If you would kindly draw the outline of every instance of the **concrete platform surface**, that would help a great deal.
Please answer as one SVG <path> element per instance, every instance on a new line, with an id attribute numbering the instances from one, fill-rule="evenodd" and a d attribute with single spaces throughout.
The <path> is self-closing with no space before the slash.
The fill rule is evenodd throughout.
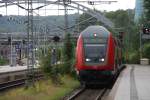
<path id="1" fill-rule="evenodd" d="M 114 86 L 108 96 L 106 100 L 150 100 L 150 66 L 146 65 L 127 65 L 127 68 L 123 70 L 121 74 L 119 76 Z"/>
<path id="2" fill-rule="evenodd" d="M 12 67 L 8 65 L 4 66 L 0 66 L 0 73 L 4 73 L 9 72 L 19 71 L 27 69 L 27 66 L 14 66 Z"/>
<path id="3" fill-rule="evenodd" d="M 6 65 L 4 66 L 0 66 L 0 74 L 8 72 L 12 72 L 26 70 L 27 68 L 27 66 L 19 66 L 19 65 L 11 67 L 10 65 Z M 39 67 L 34 67 L 37 68 Z"/>

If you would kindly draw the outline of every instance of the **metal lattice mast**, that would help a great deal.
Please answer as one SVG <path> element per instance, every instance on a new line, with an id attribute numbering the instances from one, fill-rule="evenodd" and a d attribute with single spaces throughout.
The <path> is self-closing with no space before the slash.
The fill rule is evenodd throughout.
<path id="1" fill-rule="evenodd" d="M 78 6 L 78 15 L 77 24 L 78 22 L 77 29 L 77 33 L 81 32 L 80 31 L 79 20 L 80 16 L 79 9 L 79 4 Z"/>
<path id="2" fill-rule="evenodd" d="M 27 61 L 27 69 L 28 67 L 27 76 L 27 86 L 33 85 L 34 83 L 34 45 L 33 30 L 33 13 L 32 0 L 28 0 L 28 10 L 27 8 L 28 12 L 28 22 L 27 27 L 28 41 L 28 48 L 27 52 L 28 50 L 27 54 L 28 52 Z"/>
<path id="3" fill-rule="evenodd" d="M 68 25 L 68 16 L 67 5 L 71 3 L 71 0 L 63 0 L 64 8 L 65 20 L 65 30 L 64 28 L 65 34 L 68 33 L 68 29 L 67 31 Z"/>

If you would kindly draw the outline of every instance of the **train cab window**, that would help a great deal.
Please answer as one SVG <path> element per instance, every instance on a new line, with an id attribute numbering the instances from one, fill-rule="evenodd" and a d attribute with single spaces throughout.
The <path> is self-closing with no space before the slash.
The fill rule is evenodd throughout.
<path id="1" fill-rule="evenodd" d="M 84 45 L 85 55 L 85 62 L 88 63 L 101 63 L 105 61 L 106 49 L 106 44 L 86 44 Z"/>

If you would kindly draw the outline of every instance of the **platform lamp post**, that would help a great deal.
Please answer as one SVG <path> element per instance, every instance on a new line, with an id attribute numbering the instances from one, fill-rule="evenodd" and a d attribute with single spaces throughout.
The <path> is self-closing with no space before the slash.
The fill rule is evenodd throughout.
<path id="1" fill-rule="evenodd" d="M 121 54 L 122 60 L 121 62 L 122 64 L 124 59 L 123 58 L 123 47 L 124 49 L 123 42 L 124 34 L 125 34 L 122 30 L 121 32 L 120 30 L 119 35 L 118 37 L 121 43 Z"/>
<path id="2" fill-rule="evenodd" d="M 9 38 L 8 36 L 8 43 L 10 46 L 10 66 L 13 66 L 12 61 L 12 34 Z"/>
<path id="3" fill-rule="evenodd" d="M 25 44 L 26 42 L 24 38 L 22 41 L 22 47 L 20 48 L 24 49 L 22 51 L 22 60 L 24 58 L 25 54 Z"/>
<path id="4" fill-rule="evenodd" d="M 58 41 L 59 43 L 60 37 L 56 35 L 53 37 L 53 39 L 55 46 L 52 50 L 52 54 L 51 63 L 55 65 L 57 65 L 57 59 L 58 61 L 57 56 L 58 51 L 56 50 L 58 50 L 57 45 Z"/>
<path id="5" fill-rule="evenodd" d="M 142 59 L 142 31 L 141 29 L 139 33 L 140 35 L 140 59 Z"/>

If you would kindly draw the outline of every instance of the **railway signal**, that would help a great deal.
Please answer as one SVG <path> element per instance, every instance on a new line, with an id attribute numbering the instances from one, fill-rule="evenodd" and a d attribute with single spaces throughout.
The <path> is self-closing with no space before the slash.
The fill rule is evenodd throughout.
<path id="1" fill-rule="evenodd" d="M 142 25 L 140 31 L 140 59 L 142 59 L 142 58 L 143 54 L 142 56 L 143 50 L 144 40 L 150 40 L 150 23 L 145 23 L 147 24 Z"/>
<path id="2" fill-rule="evenodd" d="M 144 27 L 143 30 L 143 34 L 150 34 L 150 28 L 148 28 Z"/>
<path id="3" fill-rule="evenodd" d="M 149 41 L 150 37 L 150 28 L 148 26 L 144 26 L 143 28 L 142 26 L 140 33 L 141 31 L 140 36 L 140 38 L 143 39 L 148 39 Z M 142 40 L 141 39 L 141 41 L 142 41 Z"/>
<path id="4" fill-rule="evenodd" d="M 90 5 L 94 5 L 94 1 L 88 1 L 89 6 Z"/>
<path id="5" fill-rule="evenodd" d="M 27 42 L 24 40 L 22 40 L 22 43 L 25 44 Z"/>
<path id="6" fill-rule="evenodd" d="M 60 38 L 59 36 L 54 36 L 53 38 L 54 42 L 59 42 Z"/>
<path id="7" fill-rule="evenodd" d="M 11 37 L 8 37 L 8 42 L 10 45 L 11 41 Z"/>

